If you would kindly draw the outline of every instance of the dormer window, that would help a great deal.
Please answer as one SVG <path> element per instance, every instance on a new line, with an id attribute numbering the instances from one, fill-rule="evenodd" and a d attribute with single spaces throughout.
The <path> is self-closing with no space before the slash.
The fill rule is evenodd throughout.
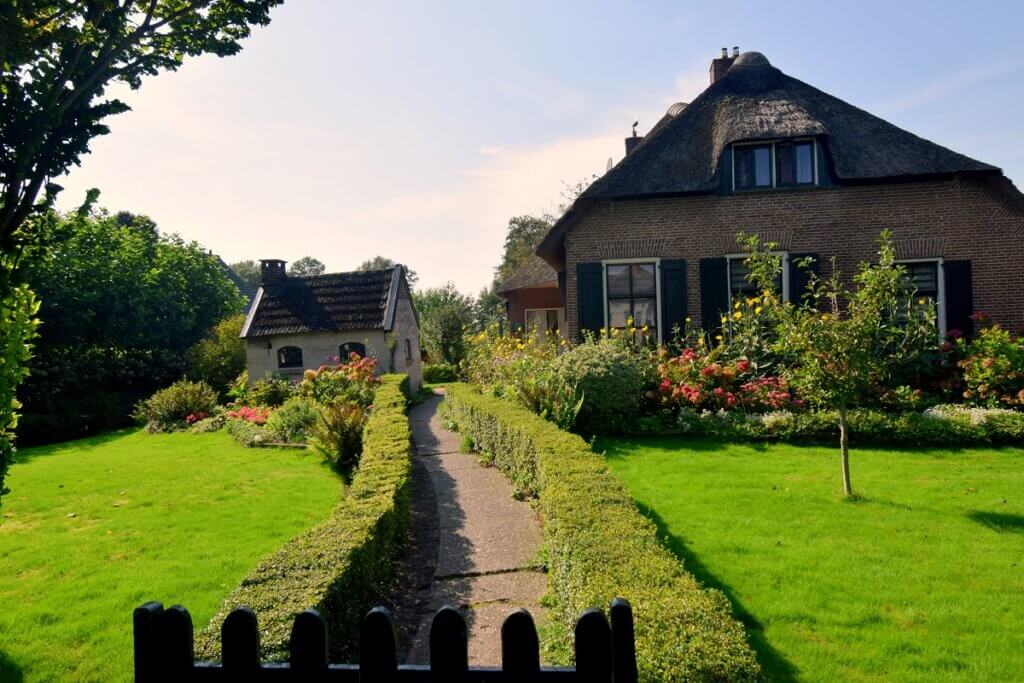
<path id="1" fill-rule="evenodd" d="M 817 185 L 817 169 L 815 149 L 816 142 L 812 139 L 791 140 L 752 144 L 738 143 L 733 145 L 733 189 L 739 191 Z"/>

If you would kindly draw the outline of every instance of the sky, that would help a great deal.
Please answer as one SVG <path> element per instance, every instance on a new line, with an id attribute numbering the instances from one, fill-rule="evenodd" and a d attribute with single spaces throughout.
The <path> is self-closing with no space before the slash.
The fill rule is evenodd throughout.
<path id="1" fill-rule="evenodd" d="M 78 207 L 89 188 L 100 188 L 100 206 L 150 215 L 164 231 L 196 240 L 229 262 L 245 259 L 317 257 L 333 272 L 345 271 L 380 253 L 417 271 L 421 288 L 452 282 L 463 292 L 475 293 L 491 282 L 510 216 L 557 211 L 565 186 L 604 172 L 610 158 L 618 162 L 634 119 L 643 134 L 674 101 L 691 101 L 707 86 L 709 61 L 725 46 L 759 51 L 783 71 L 933 141 L 1000 167 L 1020 186 L 1024 183 L 1024 55 L 1017 47 L 1024 6 L 1007 2 L 699 2 L 489 2 L 343 2 L 339 0 L 287 0 L 233 57 L 189 59 L 179 71 L 147 79 L 139 91 L 114 88 L 133 110 L 107 120 L 112 133 L 96 140 L 81 165 L 64 178 L 59 208 Z"/>

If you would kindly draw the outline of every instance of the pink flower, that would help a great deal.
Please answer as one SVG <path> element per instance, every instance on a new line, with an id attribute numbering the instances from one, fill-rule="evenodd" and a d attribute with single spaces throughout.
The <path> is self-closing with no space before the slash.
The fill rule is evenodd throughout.
<path id="1" fill-rule="evenodd" d="M 740 359 L 736 364 L 737 370 L 741 373 L 745 373 L 750 370 L 751 364 L 749 360 L 745 359 Z"/>

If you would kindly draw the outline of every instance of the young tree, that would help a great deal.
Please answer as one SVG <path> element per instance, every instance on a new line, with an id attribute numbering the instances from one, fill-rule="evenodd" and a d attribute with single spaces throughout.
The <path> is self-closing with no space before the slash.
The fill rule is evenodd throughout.
<path id="1" fill-rule="evenodd" d="M 510 218 L 508 225 L 501 263 L 495 268 L 495 276 L 498 281 L 502 281 L 510 276 L 528 259 L 533 255 L 540 242 L 550 229 L 552 224 L 547 219 L 526 215 Z"/>
<path id="2" fill-rule="evenodd" d="M 256 292 L 260 285 L 261 281 L 260 266 L 253 260 L 243 260 L 229 265 L 229 268 L 235 273 L 236 277 L 246 285 L 251 293 Z"/>
<path id="3" fill-rule="evenodd" d="M 244 340 L 239 337 L 246 317 L 240 314 L 226 318 L 214 326 L 206 336 L 188 349 L 185 357 L 186 365 L 186 377 L 191 380 L 205 382 L 224 396 L 232 383 L 246 368 L 246 353 Z"/>
<path id="4" fill-rule="evenodd" d="M 457 291 L 451 282 L 442 287 L 431 288 L 414 294 L 414 301 L 419 317 L 420 335 L 424 346 L 435 359 L 440 358 L 444 363 L 457 364 L 464 358 L 466 349 L 464 339 L 465 330 L 473 323 L 473 302 L 471 298 L 463 295 Z"/>
<path id="5" fill-rule="evenodd" d="M 503 301 L 497 292 L 497 284 L 495 280 L 489 287 L 485 287 L 479 292 L 473 305 L 474 317 L 474 327 L 478 330 L 485 330 L 505 318 L 505 309 Z"/>
<path id="6" fill-rule="evenodd" d="M 292 263 L 289 268 L 289 274 L 293 276 L 309 276 L 320 275 L 324 273 L 326 269 L 325 265 L 320 261 L 310 256 L 305 256 Z"/>
<path id="7" fill-rule="evenodd" d="M 357 267 L 356 271 L 366 271 L 390 269 L 397 265 L 394 260 L 378 255 L 369 260 L 364 261 Z M 411 291 L 418 282 L 418 275 L 413 271 L 406 267 L 405 270 L 407 282 Z"/>

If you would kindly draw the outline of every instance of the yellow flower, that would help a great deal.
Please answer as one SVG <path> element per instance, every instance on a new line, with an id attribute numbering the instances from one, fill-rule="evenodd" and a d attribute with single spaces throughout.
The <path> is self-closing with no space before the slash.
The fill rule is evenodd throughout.
<path id="1" fill-rule="evenodd" d="M 738 321 L 739 320 L 743 317 L 743 313 L 742 312 L 737 310 L 733 315 L 734 319 Z"/>
<path id="2" fill-rule="evenodd" d="M 823 321 L 827 321 L 829 318 L 828 314 L 824 314 L 819 318 Z"/>
<path id="3" fill-rule="evenodd" d="M 738 309 L 741 307 L 741 303 L 742 302 L 738 301 L 734 304 L 734 308 L 737 309 Z"/>
<path id="4" fill-rule="evenodd" d="M 515 346 L 518 350 L 522 350 L 525 348 L 524 345 L 525 344 L 519 343 Z"/>
<path id="5" fill-rule="evenodd" d="M 727 319 L 728 320 L 726 316 L 722 316 L 721 319 L 721 323 L 723 324 L 727 323 Z"/>
<path id="6" fill-rule="evenodd" d="M 645 333 L 649 331 L 649 325 L 644 325 L 641 329 L 641 331 Z"/>
<path id="7" fill-rule="evenodd" d="M 923 297 L 918 300 L 918 304 L 923 306 L 924 304 L 925 306 L 926 301 Z"/>
<path id="8" fill-rule="evenodd" d="M 761 306 L 757 306 L 754 310 L 755 314 L 759 314 L 762 312 L 762 308 Z"/>
<path id="9" fill-rule="evenodd" d="M 715 338 L 716 340 L 721 341 L 723 340 L 723 336 L 719 334 L 720 335 L 716 335 Z"/>
<path id="10" fill-rule="evenodd" d="M 693 321 L 692 320 L 691 317 L 687 316 L 685 319 L 685 322 L 689 323 Z"/>

